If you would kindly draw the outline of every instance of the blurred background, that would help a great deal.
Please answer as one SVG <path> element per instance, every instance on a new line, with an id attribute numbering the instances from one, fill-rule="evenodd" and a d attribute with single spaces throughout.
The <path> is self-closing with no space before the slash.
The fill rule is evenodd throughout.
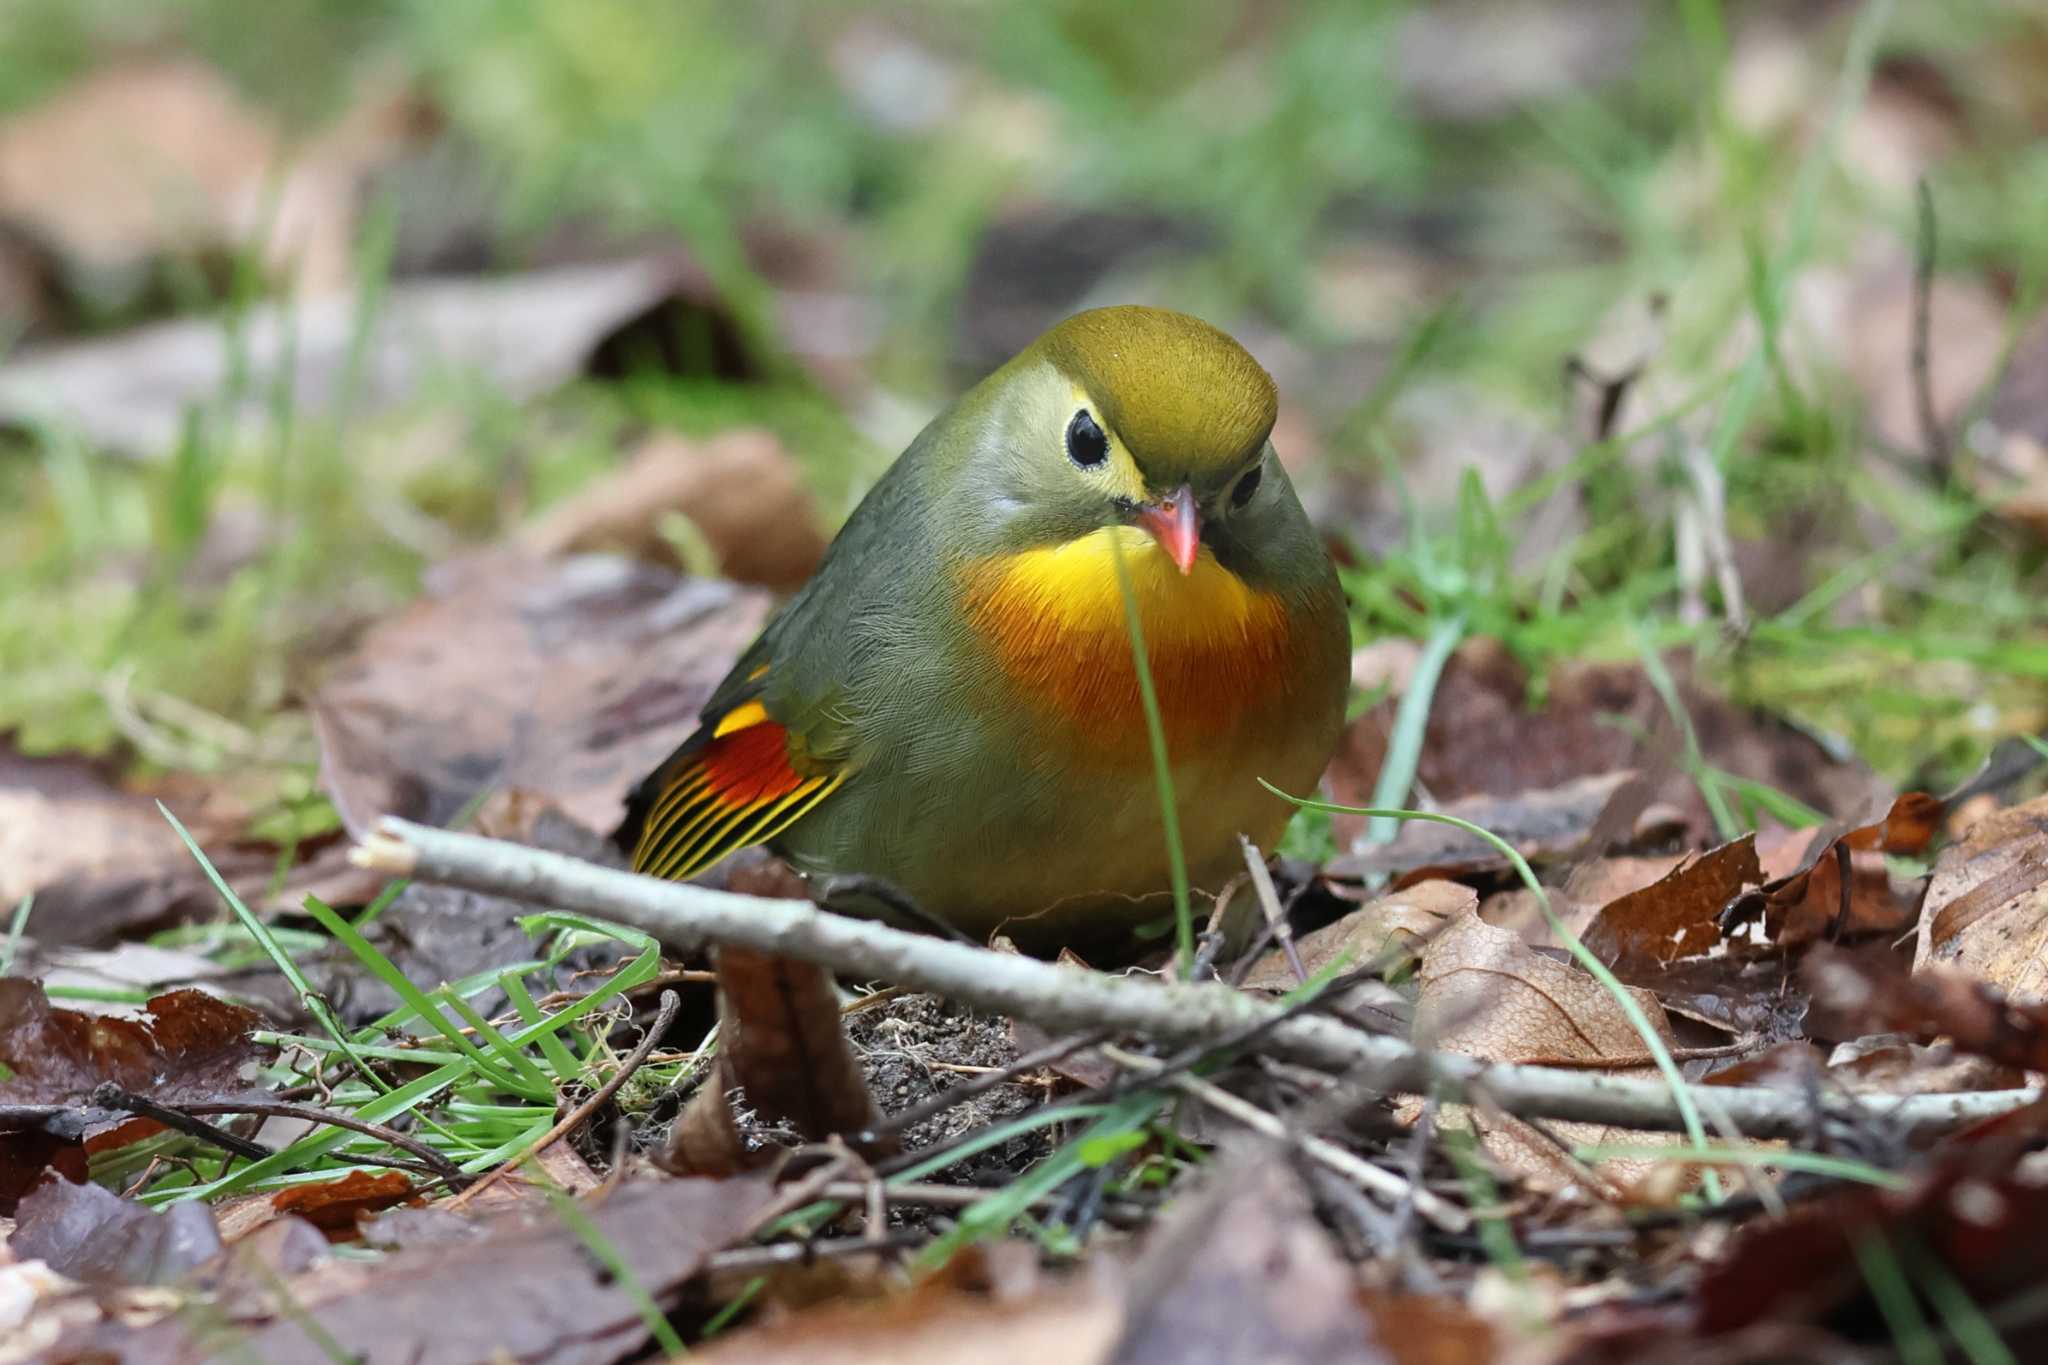
<path id="1" fill-rule="evenodd" d="M 431 566 L 492 547 L 613 548 L 787 589 L 886 462 L 949 397 L 1075 308 L 1146 300 L 1200 314 L 1240 336 L 1281 384 L 1280 450 L 1347 571 L 1367 705 L 1426 650 L 1497 641 L 1538 704 L 1555 665 L 1672 652 L 1719 693 L 1793 722 L 1903 783 L 1960 776 L 2003 734 L 2048 725 L 2042 537 L 2048 536 L 2048 335 L 2038 316 L 2048 245 L 2048 19 L 2040 5 L 1603 0 L 652 4 L 639 0 L 3 0 L 0 49 L 0 732 L 20 754 L 101 753 L 157 771 L 264 771 L 287 805 L 312 796 L 312 728 L 296 699 L 362 625 L 414 597 Z"/>

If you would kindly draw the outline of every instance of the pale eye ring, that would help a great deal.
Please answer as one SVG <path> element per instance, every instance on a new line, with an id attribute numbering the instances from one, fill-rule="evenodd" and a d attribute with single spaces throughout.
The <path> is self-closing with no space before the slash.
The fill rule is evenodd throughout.
<path id="1" fill-rule="evenodd" d="M 1108 457 L 1109 439 L 1086 408 L 1076 411 L 1068 425 L 1065 435 L 1065 445 L 1068 456 L 1078 467 L 1089 468 L 1099 465 Z"/>

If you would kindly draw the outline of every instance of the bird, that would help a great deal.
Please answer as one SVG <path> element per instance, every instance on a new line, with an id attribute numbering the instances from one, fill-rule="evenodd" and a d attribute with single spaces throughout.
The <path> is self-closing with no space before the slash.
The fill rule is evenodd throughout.
<path id="1" fill-rule="evenodd" d="M 910 907 L 964 935 L 1045 944 L 1105 941 L 1163 917 L 1173 904 L 1169 844 L 1126 605 L 1134 602 L 1156 698 L 1189 885 L 1213 894 L 1246 868 L 1240 835 L 1270 850 L 1293 809 L 1261 783 L 1300 793 L 1319 780 L 1343 725 L 1351 652 L 1347 608 L 1335 570 L 1271 444 L 1279 397 L 1271 376 L 1228 334 L 1185 313 L 1129 304 L 1082 311 L 1061 321 L 934 417 L 857 505 L 805 586 L 782 606 L 708 699 L 696 730 L 632 792 L 616 837 L 638 873 L 687 881 L 743 848 L 762 844 L 802 875 L 877 891 L 850 902 Z"/>

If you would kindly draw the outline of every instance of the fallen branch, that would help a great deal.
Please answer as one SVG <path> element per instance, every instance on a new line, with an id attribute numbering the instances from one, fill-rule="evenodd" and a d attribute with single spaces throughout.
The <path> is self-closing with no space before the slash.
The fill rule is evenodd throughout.
<path id="1" fill-rule="evenodd" d="M 716 941 L 809 961 L 857 979 L 887 981 L 940 995 L 976 1009 L 1023 1018 L 1056 1032 L 1106 1028 L 1179 1043 L 1210 1041 L 1275 1018 L 1285 1008 L 1218 985 L 1146 982 L 925 937 L 819 910 L 809 902 L 754 898 L 638 876 L 546 851 L 388 818 L 351 856 L 357 864 L 386 875 L 446 884 L 598 916 L 647 932 L 673 947 L 689 951 Z M 1362 1033 L 1326 1017 L 1306 1014 L 1276 1022 L 1267 1036 L 1270 1050 L 1295 1061 L 1355 1075 L 1380 1091 L 1464 1097 L 1468 1088 L 1483 1089 L 1490 1102 L 1517 1116 L 1576 1120 L 1649 1130 L 1680 1131 L 1683 1122 L 1672 1092 L 1663 1082 L 1541 1067 L 1487 1063 L 1467 1056 L 1421 1050 L 1396 1039 Z M 2038 1089 L 1846 1098 L 1830 1101 L 1856 1122 L 1890 1124 L 1913 1137 L 1930 1137 L 1963 1124 L 2011 1111 L 2040 1097 Z M 1752 1138 L 1802 1138 L 1814 1131 L 1813 1105 L 1803 1092 L 1728 1086 L 1715 1091 L 1716 1106 Z"/>

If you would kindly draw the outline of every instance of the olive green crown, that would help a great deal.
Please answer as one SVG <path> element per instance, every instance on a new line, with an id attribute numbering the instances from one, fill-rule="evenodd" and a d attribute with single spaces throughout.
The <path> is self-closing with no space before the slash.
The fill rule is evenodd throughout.
<path id="1" fill-rule="evenodd" d="M 1277 392 L 1271 377 L 1232 337 L 1196 318 L 1168 310 L 1139 306 L 1118 306 L 1085 311 L 1067 319 L 1043 335 L 1035 347 L 1095 399 L 1105 424 L 1123 441 L 1149 484 L 1169 485 L 1186 480 L 1205 482 L 1231 474 L 1252 457 L 1269 435 L 1277 414 Z"/>

